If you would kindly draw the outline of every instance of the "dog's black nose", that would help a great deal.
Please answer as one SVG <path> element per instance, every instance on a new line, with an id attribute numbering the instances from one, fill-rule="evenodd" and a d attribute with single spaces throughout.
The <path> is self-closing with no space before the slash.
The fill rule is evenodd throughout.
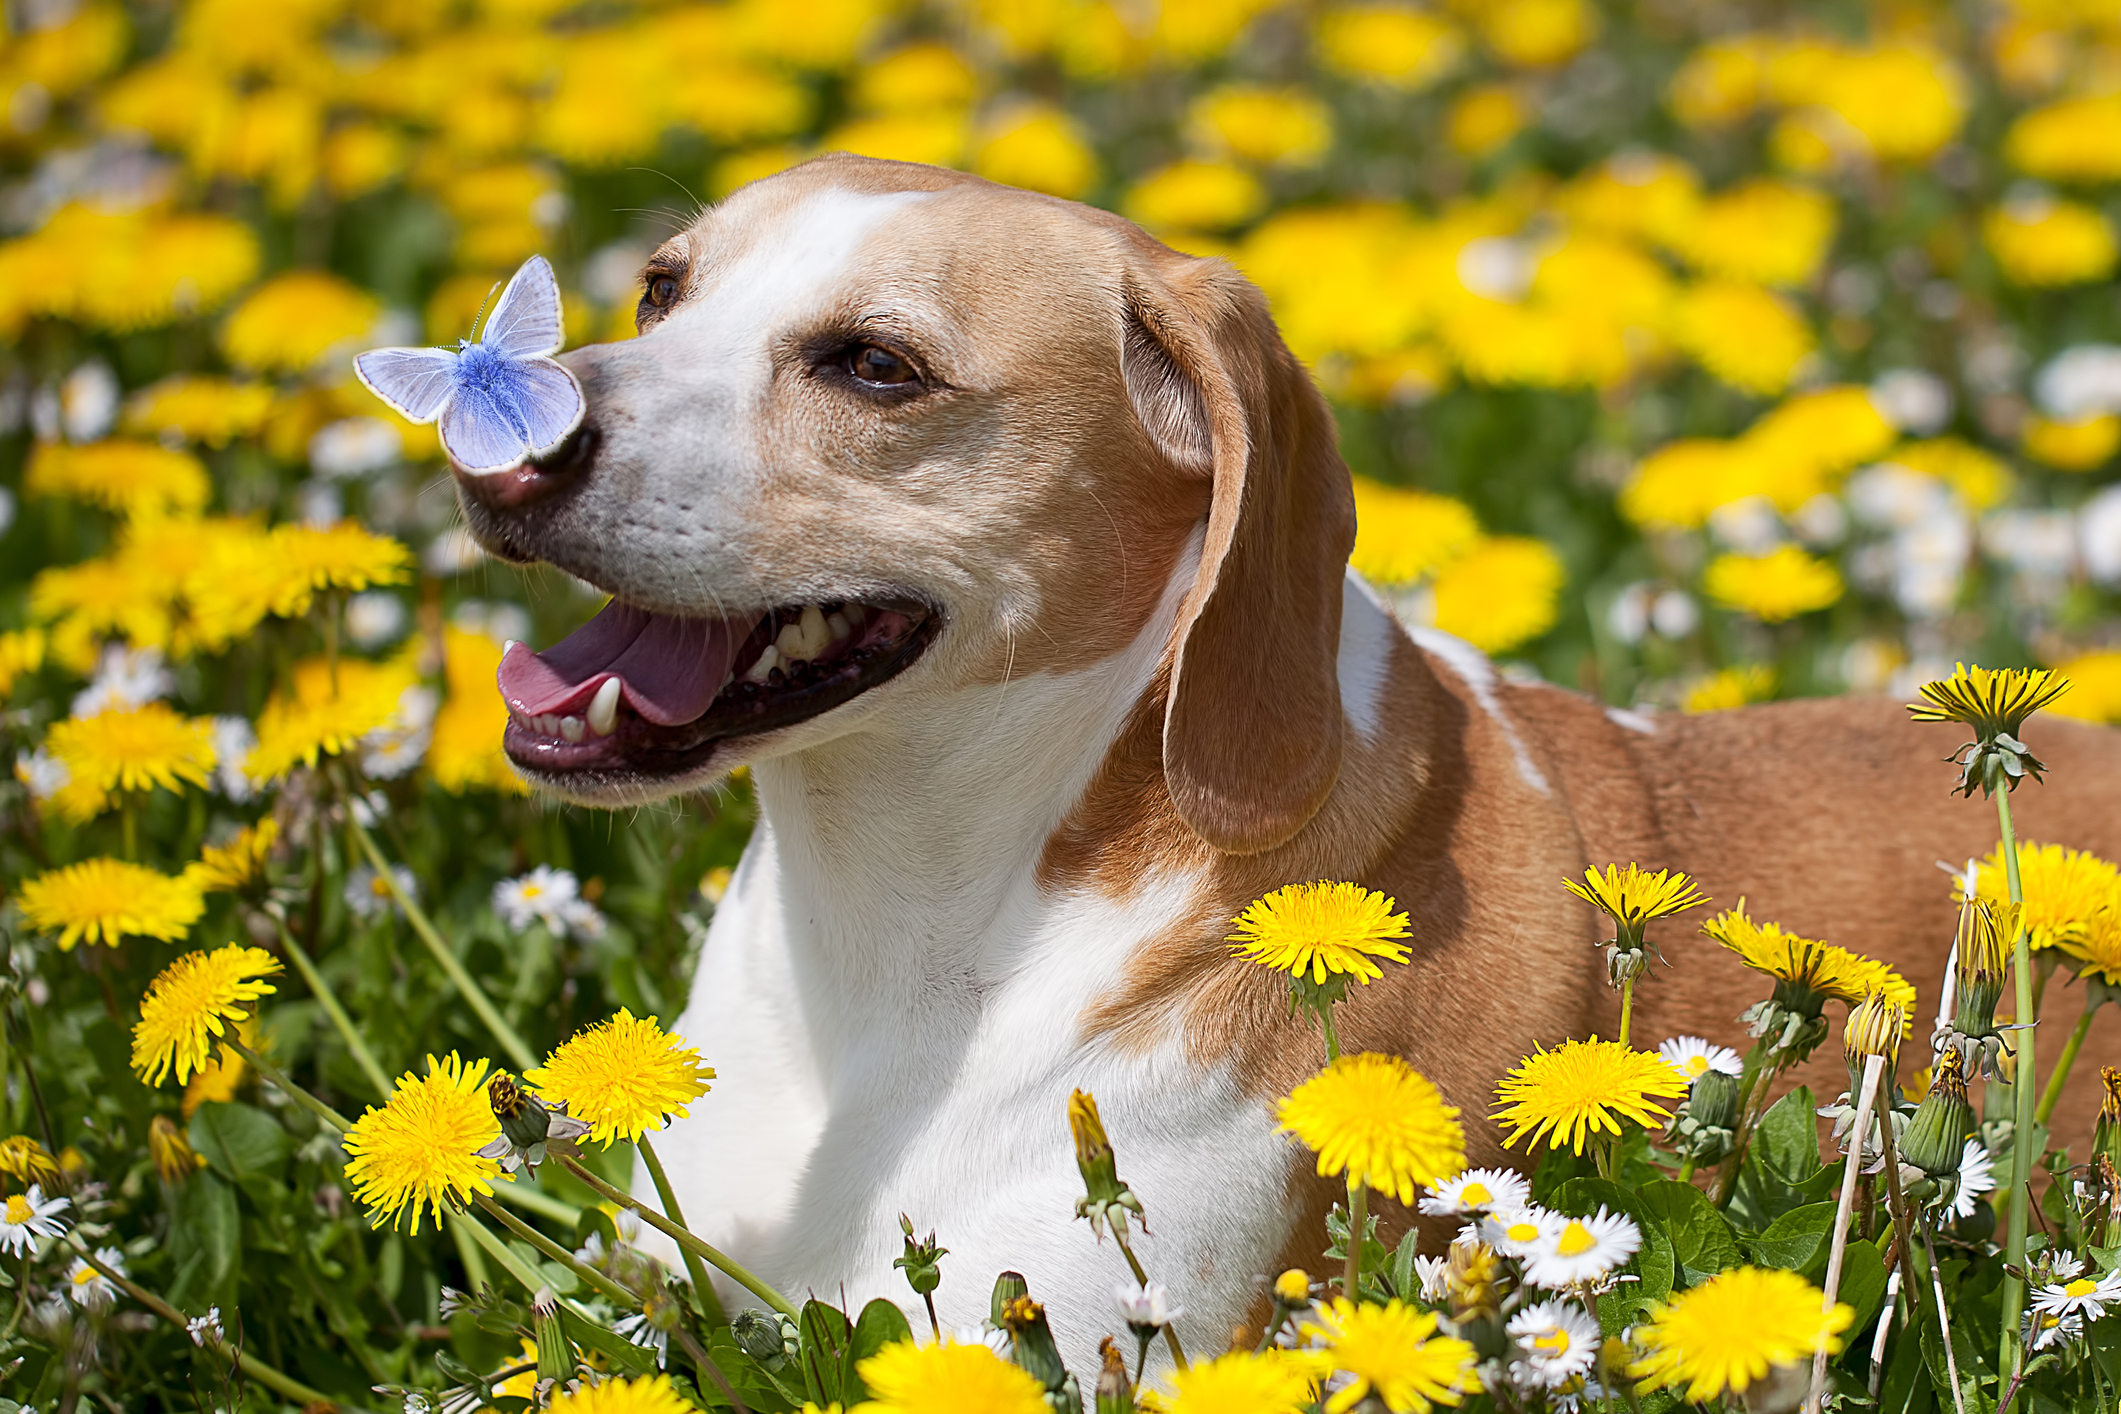
<path id="1" fill-rule="evenodd" d="M 452 470 L 463 493 L 481 504 L 499 510 L 521 507 L 559 493 L 582 479 L 592 464 L 600 437 L 594 426 L 586 421 L 550 453 L 500 472 L 473 475 L 451 459 Z"/>

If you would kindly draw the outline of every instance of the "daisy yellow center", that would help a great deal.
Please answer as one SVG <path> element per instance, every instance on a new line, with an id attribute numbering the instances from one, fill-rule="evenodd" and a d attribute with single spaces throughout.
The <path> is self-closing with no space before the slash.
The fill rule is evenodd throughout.
<path id="1" fill-rule="evenodd" d="M 1575 1257 L 1596 1248 L 1597 1240 L 1581 1222 L 1571 1221 L 1563 1230 L 1557 1242 L 1557 1252 L 1564 1257 Z"/>
<path id="2" fill-rule="evenodd" d="M 2066 1295 L 2072 1298 L 2082 1297 L 2090 1294 L 2097 1289 L 2098 1283 L 2089 1278 L 2080 1278 L 2069 1283 L 2064 1289 Z"/>
<path id="3" fill-rule="evenodd" d="M 1486 1186 L 1477 1182 L 1468 1184 L 1462 1191 L 1461 1198 L 1463 1203 L 1471 1205 L 1484 1205 L 1493 1202 L 1492 1195 Z"/>
<path id="4" fill-rule="evenodd" d="M 26 1199 L 21 1194 L 12 1194 L 7 1197 L 5 1216 L 6 1222 L 11 1225 L 19 1226 L 28 1222 L 33 1215 L 33 1211 Z"/>
<path id="5" fill-rule="evenodd" d="M 373 894 L 379 897 L 386 896 L 390 893 L 390 886 L 383 876 L 379 875 L 370 882 L 370 889 Z"/>
<path id="6" fill-rule="evenodd" d="M 1535 1338 L 1533 1343 L 1538 1348 L 1549 1352 L 1557 1356 L 1565 1355 L 1571 1347 L 1571 1339 L 1567 1329 L 1557 1328 Z"/>
<path id="7" fill-rule="evenodd" d="M 73 1274 L 71 1280 L 76 1287 L 83 1287 L 89 1285 L 95 1281 L 99 1275 L 94 1269 L 84 1266 Z"/>
<path id="8" fill-rule="evenodd" d="M 544 895 L 545 891 L 541 886 L 534 884 L 525 884 L 522 889 L 521 897 L 526 900 L 534 900 Z"/>
<path id="9" fill-rule="evenodd" d="M 1528 1242 L 1534 1240 L 1538 1234 L 1537 1224 L 1529 1221 L 1520 1221 L 1510 1224 L 1505 1230 L 1506 1235 L 1511 1242 Z"/>
<path id="10" fill-rule="evenodd" d="M 1707 1058 L 1702 1056 L 1688 1057 L 1684 1064 L 1684 1069 L 1689 1078 L 1697 1078 L 1706 1072 L 1709 1067 Z"/>

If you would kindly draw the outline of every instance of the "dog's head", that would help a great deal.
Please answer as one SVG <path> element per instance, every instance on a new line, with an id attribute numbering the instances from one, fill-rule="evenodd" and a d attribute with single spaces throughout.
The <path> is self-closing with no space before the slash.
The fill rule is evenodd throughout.
<path id="1" fill-rule="evenodd" d="M 498 556 L 552 562 L 615 596 L 597 620 L 542 655 L 514 645 L 502 665 L 509 755 L 544 788 L 589 804 L 639 800 L 697 787 L 743 761 L 808 749 L 973 685 L 1086 668 L 1133 643 L 1180 572 L 1190 575 L 1169 645 L 1164 774 L 1181 815 L 1213 845 L 1248 852 L 1280 843 L 1313 815 L 1337 777 L 1342 721 L 1333 664 L 1353 509 L 1328 410 L 1275 333 L 1258 292 L 1223 263 L 1178 255 L 1110 214 L 935 169 L 834 155 L 742 189 L 656 252 L 645 269 L 639 339 L 569 352 L 590 409 L 574 438 L 540 462 L 460 482 L 471 529 Z"/>

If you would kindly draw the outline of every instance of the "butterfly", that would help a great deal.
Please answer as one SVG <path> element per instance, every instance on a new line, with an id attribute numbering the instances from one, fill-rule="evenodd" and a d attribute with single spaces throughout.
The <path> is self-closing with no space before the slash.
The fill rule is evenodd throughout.
<path id="1" fill-rule="evenodd" d="M 413 423 L 440 420 L 440 438 L 449 455 L 464 469 L 475 474 L 498 472 L 556 447 L 581 423 L 587 403 L 574 374 L 551 357 L 563 343 L 560 295 L 552 268 L 542 256 L 531 256 L 509 280 L 477 340 L 460 340 L 457 351 L 440 348 L 381 348 L 361 354 L 353 360 L 357 377 L 377 396 Z"/>

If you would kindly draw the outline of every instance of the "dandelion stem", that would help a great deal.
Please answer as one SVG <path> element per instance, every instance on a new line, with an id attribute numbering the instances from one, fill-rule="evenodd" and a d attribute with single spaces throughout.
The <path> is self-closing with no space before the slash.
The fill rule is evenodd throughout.
<path id="1" fill-rule="evenodd" d="M 604 1198 L 633 1210 L 645 1221 L 686 1249 L 693 1251 L 765 1302 L 772 1309 L 793 1319 L 798 1313 L 783 1296 L 743 1266 L 636 1198 L 611 1185 L 571 1156 L 559 1156 L 558 1161 L 571 1173 Z"/>
<path id="2" fill-rule="evenodd" d="M 274 921 L 284 950 L 323 1009 L 380 1099 L 387 1100 L 392 1092 L 392 1084 L 332 990 L 304 949 L 296 942 L 283 919 L 275 917 Z"/>
<path id="3" fill-rule="evenodd" d="M 2036 1125 L 2046 1125 L 2059 1101 L 2066 1081 L 2096 1014 L 2096 1007 L 2088 1003 L 2086 1009 L 2065 1043 L 2039 1101 L 2034 1118 Z"/>
<path id="4" fill-rule="evenodd" d="M 1823 1310 L 1830 1316 L 1837 1302 L 1857 1184 L 1862 1165 L 1862 1155 L 1885 1062 L 1883 1055 L 1866 1056 L 1844 1168 L 1823 1291 Z M 1814 1353 L 1810 1394 L 1806 1406 L 1810 1414 L 1819 1414 L 1826 1395 L 1828 1353 L 1824 1342 Z"/>
<path id="5" fill-rule="evenodd" d="M 1115 1241 L 1129 1265 L 1137 1283 L 1145 1289 L 1150 1285 L 1145 1269 L 1132 1250 L 1131 1242 L 1124 1231 L 1115 1223 L 1114 1228 Z M 1189 1368 L 1173 1323 L 1167 1323 L 1162 1329 L 1176 1368 L 1182 1371 Z M 1138 1361 L 1135 1383 L 1139 1382 L 1141 1365 Z M 1146 1345 L 1142 1353 L 1145 1358 Z"/>
<path id="6" fill-rule="evenodd" d="M 1341 1055 L 1340 1043 L 1332 1015 L 1332 1004 L 1328 1002 L 1318 1008 L 1326 1050 L 1327 1060 L 1329 1065 L 1340 1059 Z"/>
<path id="7" fill-rule="evenodd" d="M 291 1401 L 307 1405 L 335 1403 L 330 1397 L 297 1381 L 218 1336 L 208 1332 L 206 1342 L 216 1353 L 233 1359 L 246 1375 Z M 78 1235 L 70 1232 L 66 1240 L 90 1267 L 124 1291 L 134 1300 L 181 1330 L 189 1330 L 189 1318 L 161 1298 L 102 1262 L 82 1242 Z"/>
<path id="8" fill-rule="evenodd" d="M 134 792 L 121 792 L 120 816 L 121 820 L 123 857 L 127 862 L 138 863 L 137 820 Z"/>
<path id="9" fill-rule="evenodd" d="M 727 1319 L 698 1254 L 688 1249 L 682 1249 L 698 1310 L 710 1326 L 727 1324 Z M 674 1223 L 683 1228 L 686 1221 L 660 1158 L 644 1132 L 636 1141 L 636 1146 L 652 1179 L 665 1212 Z"/>
<path id="10" fill-rule="evenodd" d="M 1692 1154 L 1688 1154 L 1683 1160 L 1682 1164 L 1677 1176 L 1677 1181 L 1684 1183 L 1690 1183 L 1697 1166 L 1696 1157 Z"/>
<path id="11" fill-rule="evenodd" d="M 1367 1189 L 1365 1184 L 1351 1172 L 1348 1180 L 1349 1208 L 1349 1227 L 1342 1285 L 1344 1297 L 1351 1302 L 1359 1302 L 1360 1273 L 1367 1221 Z"/>
<path id="12" fill-rule="evenodd" d="M 639 1308 L 641 1297 L 589 1265 L 502 1207 L 485 1194 L 473 1193 L 471 1197 L 474 1203 L 492 1216 L 510 1232 L 535 1248 L 542 1254 L 570 1270 L 578 1279 L 627 1308 Z"/>
<path id="13" fill-rule="evenodd" d="M 494 1190 L 496 1196 L 514 1205 L 570 1226 L 578 1222 L 582 1210 L 575 1205 L 545 1193 L 531 1184 L 512 1182 L 501 1185 Z"/>
<path id="14" fill-rule="evenodd" d="M 367 830 L 348 811 L 349 828 L 368 860 L 405 914 L 416 933 L 465 1000 L 509 1056 L 519 1072 L 534 1069 L 538 1063 L 535 1052 L 501 1015 L 475 979 L 469 974 L 415 900 L 404 889 Z"/>
<path id="15" fill-rule="evenodd" d="M 345 1133 L 352 1124 L 335 1110 L 287 1077 L 281 1070 L 238 1039 L 231 1032 L 221 1037 L 221 1044 L 233 1049 L 254 1067 L 259 1073 L 337 1132 Z"/>
<path id="16" fill-rule="evenodd" d="M 1617 1040 L 1621 1046 L 1629 1045 L 1632 1004 L 1632 996 L 1636 980 L 1634 976 L 1629 976 L 1622 983 L 1622 1002 Z"/>
<path id="17" fill-rule="evenodd" d="M 452 1221 L 457 1223 L 523 1287 L 525 1291 L 534 1295 L 545 1285 L 544 1281 L 522 1262 L 521 1258 L 494 1234 L 487 1230 L 469 1210 L 452 1215 Z"/>
<path id="18" fill-rule="evenodd" d="M 437 1223 L 448 1230 L 465 1271 L 468 1289 L 474 1293 L 490 1285 L 490 1277 L 482 1249 L 471 1239 L 465 1223 L 445 1220 L 445 1215 L 438 1212 Z"/>
<path id="19" fill-rule="evenodd" d="M 2027 1028 L 2016 1033 L 2014 1082 L 2015 1120 L 2013 1131 L 2010 1197 L 2005 1253 L 2006 1271 L 2000 1290 L 1999 1313 L 1998 1378 L 2015 1372 L 2019 1348 L 2018 1326 L 2024 1299 L 2023 1281 L 2008 1274 L 2011 1268 L 2023 1269 L 2028 1222 L 2028 1192 L 2038 1120 L 2035 1113 L 2037 1074 L 2034 1024 L 2037 1020 L 2029 942 L 2021 922 L 2014 941 L 2015 1021 Z M 2023 892 L 2008 787 L 1995 794 L 2010 901 L 2022 904 Z"/>

